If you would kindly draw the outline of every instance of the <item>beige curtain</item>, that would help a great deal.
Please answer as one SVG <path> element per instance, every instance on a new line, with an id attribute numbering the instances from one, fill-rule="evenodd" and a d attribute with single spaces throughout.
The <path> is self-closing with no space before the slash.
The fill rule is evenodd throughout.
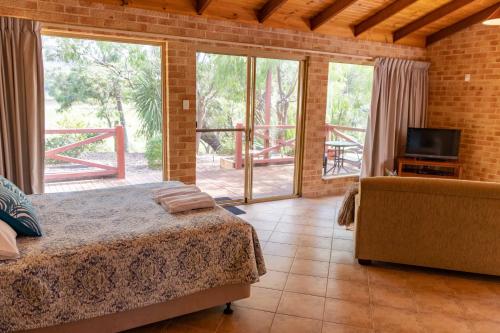
<path id="1" fill-rule="evenodd" d="M 425 127 L 428 96 L 428 73 L 429 63 L 412 61 L 403 59 L 379 58 L 375 62 L 374 76 L 372 94 L 371 111 L 365 141 L 361 177 L 379 176 L 384 175 L 384 169 L 395 170 L 395 159 L 404 153 L 406 143 L 407 127 Z"/>
<path id="2" fill-rule="evenodd" d="M 44 89 L 40 26 L 38 22 L 14 18 L 0 17 L 0 174 L 12 181 L 28 194 L 43 192 L 44 140 Z"/>

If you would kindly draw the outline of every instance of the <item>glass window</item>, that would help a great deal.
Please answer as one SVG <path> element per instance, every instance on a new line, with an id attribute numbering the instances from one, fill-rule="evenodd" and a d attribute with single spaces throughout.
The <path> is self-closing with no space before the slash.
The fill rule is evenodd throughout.
<path id="1" fill-rule="evenodd" d="M 356 175 L 360 173 L 364 141 L 370 109 L 373 77 L 373 66 L 338 63 L 331 62 L 329 67 L 326 117 L 325 146 L 323 164 L 323 177 L 350 175 Z"/>
<path id="2" fill-rule="evenodd" d="M 162 139 L 162 106 L 161 47 L 157 45 L 147 45 L 97 40 L 48 36 L 43 36 L 43 48 L 45 79 L 45 192 L 57 192 L 76 191 L 161 181 L 163 156 Z"/>

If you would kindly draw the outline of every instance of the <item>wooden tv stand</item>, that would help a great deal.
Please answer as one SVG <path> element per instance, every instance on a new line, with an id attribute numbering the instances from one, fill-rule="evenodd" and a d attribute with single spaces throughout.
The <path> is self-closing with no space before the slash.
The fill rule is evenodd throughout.
<path id="1" fill-rule="evenodd" d="M 398 163 L 398 175 L 402 177 L 419 177 L 438 178 L 461 179 L 462 167 L 460 161 L 443 161 L 429 160 L 413 158 L 401 157 Z"/>

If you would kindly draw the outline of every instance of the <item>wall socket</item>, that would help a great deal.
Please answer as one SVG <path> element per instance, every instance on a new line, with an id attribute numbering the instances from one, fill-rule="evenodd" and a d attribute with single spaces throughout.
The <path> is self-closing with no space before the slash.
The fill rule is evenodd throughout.
<path id="1" fill-rule="evenodd" d="M 189 110 L 189 100 L 183 100 L 183 110 Z"/>
<path id="2" fill-rule="evenodd" d="M 471 74 L 465 74 L 464 81 L 466 82 L 470 82 L 471 78 Z"/>

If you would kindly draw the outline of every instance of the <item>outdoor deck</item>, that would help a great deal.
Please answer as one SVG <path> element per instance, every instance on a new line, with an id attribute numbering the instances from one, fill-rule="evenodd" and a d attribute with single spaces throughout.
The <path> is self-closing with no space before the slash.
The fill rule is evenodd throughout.
<path id="1" fill-rule="evenodd" d="M 162 182 L 162 172 L 158 170 L 152 170 L 147 167 L 146 162 L 135 156 L 127 155 L 126 160 L 133 163 L 127 163 L 126 170 L 126 178 L 120 179 L 111 177 L 82 180 L 51 182 L 45 184 L 45 193 L 91 190 L 103 188 L 157 182 Z M 242 198 L 244 185 L 244 169 L 220 169 L 220 163 L 217 157 L 207 156 L 198 156 L 197 161 L 197 185 L 203 190 L 215 197 L 228 197 L 234 199 Z M 292 194 L 294 167 L 290 164 L 276 165 L 259 166 L 254 168 L 254 197 L 259 197 Z M 49 166 L 46 172 L 53 172 L 63 168 Z M 342 174 L 346 174 L 347 170 L 342 170 Z M 348 169 L 354 173 L 357 171 Z"/>

